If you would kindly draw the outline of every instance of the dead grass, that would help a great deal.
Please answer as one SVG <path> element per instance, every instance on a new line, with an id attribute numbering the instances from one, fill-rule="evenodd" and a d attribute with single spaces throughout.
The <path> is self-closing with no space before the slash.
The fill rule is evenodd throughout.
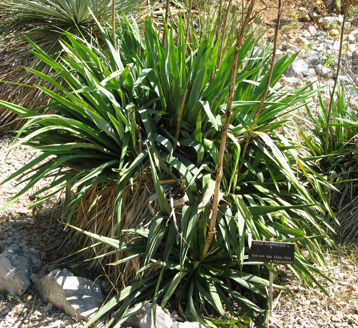
<path id="1" fill-rule="evenodd" d="M 71 224 L 81 229 L 95 233 L 102 236 L 113 238 L 117 238 L 119 230 L 134 228 L 144 228 L 149 226 L 152 220 L 158 212 L 159 208 L 154 199 L 155 189 L 151 179 L 144 171 L 142 175 L 137 175 L 133 183 L 126 188 L 123 195 L 122 219 L 120 228 L 116 219 L 117 213 L 114 207 L 116 196 L 117 181 L 104 182 L 89 189 L 77 207 L 73 218 Z M 137 259 L 118 265 L 110 265 L 129 255 L 118 252 L 110 255 L 95 259 L 89 262 L 89 269 L 99 273 L 105 271 L 115 286 L 125 286 L 136 278 L 139 266 L 139 260 Z M 68 235 L 63 244 L 68 248 L 73 250 L 90 247 L 85 251 L 80 254 L 82 260 L 89 259 L 100 256 L 113 251 L 113 248 L 105 245 L 99 245 L 95 247 L 91 247 L 95 242 L 93 239 L 73 229 Z M 121 241 L 128 241 L 130 237 L 122 237 Z M 91 204 L 97 199 L 96 205 L 92 207 Z"/>

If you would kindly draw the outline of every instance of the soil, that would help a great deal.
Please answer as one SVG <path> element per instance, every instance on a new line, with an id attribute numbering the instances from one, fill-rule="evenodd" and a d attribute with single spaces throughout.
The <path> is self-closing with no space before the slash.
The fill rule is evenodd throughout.
<path id="1" fill-rule="evenodd" d="M 320 1 L 312 0 L 282 0 L 281 19 L 282 23 L 289 22 L 293 21 L 298 19 L 309 10 L 322 10 L 324 7 L 321 5 L 315 5 Z M 274 24 L 277 17 L 277 12 L 278 8 L 279 0 L 258 0 L 255 6 L 256 10 L 262 18 L 266 24 Z"/>

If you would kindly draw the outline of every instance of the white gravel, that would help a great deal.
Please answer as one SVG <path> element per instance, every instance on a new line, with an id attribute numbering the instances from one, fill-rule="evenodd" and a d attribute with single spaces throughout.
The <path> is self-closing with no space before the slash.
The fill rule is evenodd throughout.
<path id="1" fill-rule="evenodd" d="M 327 295 L 317 287 L 313 289 L 307 289 L 303 287 L 295 277 L 287 277 L 288 281 L 287 285 L 294 295 L 292 296 L 286 293 L 280 298 L 276 307 L 273 312 L 270 322 L 270 327 L 296 328 L 297 327 L 314 328 L 354 327 L 358 327 L 358 277 L 357 254 L 356 248 L 352 247 L 347 251 L 333 252 L 327 253 L 326 258 L 326 267 L 323 271 L 333 282 L 318 277 L 319 282 L 322 284 L 329 294 Z"/>
<path id="2" fill-rule="evenodd" d="M 13 243 L 25 248 L 31 248 L 37 255 L 42 260 L 43 268 L 46 268 L 46 264 L 55 260 L 53 249 L 60 244 L 64 236 L 62 232 L 57 228 L 56 220 L 57 210 L 56 206 L 57 199 L 55 198 L 44 206 L 33 211 L 28 209 L 33 199 L 32 194 L 36 191 L 39 185 L 24 194 L 13 204 L 5 210 L 0 211 L 0 252 L 2 252 L 5 246 Z M 38 298 L 34 290 L 31 285 L 24 295 L 20 298 L 9 297 L 11 296 L 0 291 L 0 328 L 34 328 L 32 327 L 61 328 L 67 327 L 76 328 L 83 327 L 83 323 L 79 322 L 63 313 L 61 310 L 55 308 L 49 304 L 45 304 Z M 12 138 L 5 136 L 0 138 L 0 181 L 3 181 L 19 168 L 28 163 L 32 155 L 29 153 L 24 152 L 25 147 L 19 147 L 15 149 L 6 157 L 4 151 L 10 145 Z M 19 191 L 21 186 L 17 186 L 15 181 L 10 181 L 0 186 L 0 209 Z"/>

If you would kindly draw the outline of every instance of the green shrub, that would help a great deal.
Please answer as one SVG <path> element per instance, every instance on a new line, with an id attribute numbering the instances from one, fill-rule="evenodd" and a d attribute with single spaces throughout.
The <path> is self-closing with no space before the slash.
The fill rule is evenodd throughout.
<path id="1" fill-rule="evenodd" d="M 44 114 L 2 101 L 0 104 L 29 120 L 19 133 L 23 137 L 15 144 L 26 144 L 43 153 L 6 180 L 17 178 L 28 183 L 10 204 L 42 178 L 51 177 L 54 182 L 35 193 L 52 192 L 36 201 L 33 206 L 66 189 L 66 219 L 69 224 L 79 207 L 87 202 L 86 219 L 92 224 L 92 231 L 85 231 L 83 226 L 73 227 L 108 247 L 97 253 L 97 259 L 116 258 L 109 263 L 120 268 L 118 279 L 124 283 L 123 289 L 109 301 L 87 325 L 118 305 L 110 325 L 118 324 L 145 302 L 151 301 L 164 307 L 168 305 L 176 309 L 181 317 L 208 325 L 233 325 L 239 327 L 251 321 L 259 325 L 265 321 L 267 276 L 271 266 L 247 261 L 248 248 L 254 238 L 296 243 L 295 264 L 288 267 L 307 285 L 319 284 L 314 276 L 321 273 L 310 261 L 323 263 L 319 239 L 326 238 L 325 230 L 331 228 L 322 214 L 329 209 L 320 188 L 319 177 L 309 166 L 294 155 L 295 145 L 281 133 L 287 115 L 312 96 L 309 86 L 296 90 L 275 90 L 274 86 L 295 57 L 284 56 L 275 63 L 269 92 L 244 157 L 240 150 L 252 125 L 268 79 L 270 47 L 264 44 L 259 47 L 254 34 L 248 35 L 240 50 L 233 107 L 230 122 L 216 233 L 208 253 L 202 258 L 203 247 L 207 236 L 215 181 L 214 175 L 229 88 L 231 68 L 235 46 L 231 47 L 223 58 L 222 64 L 216 69 L 219 43 L 213 43 L 214 33 L 204 34 L 186 53 L 184 28 L 181 21 L 175 35 L 164 24 L 165 40 L 163 45 L 150 20 L 146 21 L 143 41 L 137 25 L 123 17 L 117 37 L 118 53 L 113 47 L 109 33 L 100 29 L 108 47 L 105 52 L 85 40 L 66 33 L 69 42 L 61 42 L 65 56 L 56 61 L 30 41 L 38 57 L 51 67 L 61 79 L 61 85 L 48 75 L 32 70 L 35 74 L 55 86 L 56 92 L 40 87 L 53 101 L 47 108 L 56 110 L 56 114 Z M 317 188 L 324 205 L 320 205 L 308 192 L 309 181 Z M 104 224 L 108 226 L 111 234 L 102 234 Z M 309 179 L 299 174 L 297 168 L 304 171 Z M 301 252 L 308 249 L 309 261 Z M 278 281 L 274 288 L 285 289 Z M 132 196 L 139 200 L 130 202 Z M 141 197 L 142 192 L 150 196 Z"/>
<path id="2" fill-rule="evenodd" d="M 357 178 L 353 168 L 357 163 L 357 142 L 358 130 L 356 110 L 350 108 L 350 103 L 345 91 L 343 83 L 338 89 L 336 96 L 337 98 L 332 104 L 331 120 L 328 125 L 329 127 L 328 139 L 326 139 L 326 133 L 328 110 L 321 95 L 319 95 L 319 106 L 315 114 L 308 105 L 306 108 L 309 120 L 304 120 L 307 131 L 301 130 L 301 135 L 303 139 L 306 150 L 310 155 L 307 159 L 315 162 L 317 169 L 335 188 L 325 190 L 328 194 L 331 207 L 337 211 L 342 207 L 342 205 L 348 203 L 353 195 L 348 180 L 352 181 Z"/>
<path id="3" fill-rule="evenodd" d="M 50 74 L 50 68 L 30 52 L 28 43 L 24 37 L 28 37 L 55 59 L 61 56 L 63 50 L 58 40 L 66 40 L 65 31 L 81 36 L 92 42 L 98 42 L 99 31 L 95 22 L 93 15 L 104 24 L 112 15 L 112 0 L 10 0 L 0 2 L 0 10 L 3 14 L 0 30 L 1 57 L 0 66 L 0 81 L 9 81 L 15 83 L 11 85 L 0 83 L 0 99 L 11 101 L 29 108 L 35 108 L 45 104 L 48 99 L 41 91 L 35 88 L 24 87 L 23 84 L 45 83 L 40 79 L 35 80 L 34 75 L 29 75 L 23 66 L 39 70 L 46 74 Z M 149 9 L 141 0 L 116 1 L 116 8 L 117 12 L 123 11 L 136 17 L 148 13 Z M 18 116 L 0 106 L 0 135 L 10 130 L 19 128 L 22 122 L 14 119 Z"/>

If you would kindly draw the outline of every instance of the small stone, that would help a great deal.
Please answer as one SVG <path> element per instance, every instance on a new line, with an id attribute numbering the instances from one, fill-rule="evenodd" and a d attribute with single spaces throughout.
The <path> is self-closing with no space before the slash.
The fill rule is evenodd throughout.
<path id="1" fill-rule="evenodd" d="M 331 317 L 331 321 L 334 322 L 340 322 L 341 320 L 341 319 L 334 315 Z"/>
<path id="2" fill-rule="evenodd" d="M 305 14 L 301 16 L 300 20 L 303 22 L 310 22 L 311 20 L 310 16 L 307 14 Z"/>
<path id="3" fill-rule="evenodd" d="M 348 47 L 349 51 L 352 52 L 357 51 L 358 48 L 357 48 L 356 44 L 349 44 Z"/>
<path id="4" fill-rule="evenodd" d="M 333 78 L 334 76 L 334 72 L 328 67 L 321 64 L 318 64 L 315 68 L 316 73 L 320 76 L 325 77 Z"/>
<path id="5" fill-rule="evenodd" d="M 309 53 L 304 57 L 307 62 L 311 65 L 315 66 L 322 62 L 322 55 L 315 51 L 313 51 Z"/>
<path id="6" fill-rule="evenodd" d="M 308 30 L 311 36 L 313 36 L 317 35 L 318 31 L 316 27 L 312 25 L 311 24 L 308 28 Z"/>
<path id="7" fill-rule="evenodd" d="M 21 250 L 18 245 L 11 245 L 8 247 L 6 247 L 4 252 L 0 254 L 0 288 L 4 288 L 8 290 L 12 295 L 22 296 L 30 284 L 30 276 L 34 271 L 39 269 L 41 265 L 41 261 L 25 250 Z"/>
<path id="8" fill-rule="evenodd" d="M 336 37 L 337 36 L 341 35 L 340 34 L 339 30 L 337 29 L 332 29 L 330 32 L 331 35 Z"/>
<path id="9" fill-rule="evenodd" d="M 355 30 L 351 32 L 350 35 L 354 36 L 355 40 L 358 41 L 358 30 Z"/>
<path id="10" fill-rule="evenodd" d="M 50 312 L 53 308 L 53 304 L 52 303 L 48 303 L 44 309 L 44 312 Z"/>
<path id="11" fill-rule="evenodd" d="M 171 326 L 171 328 L 203 328 L 205 327 L 201 324 L 197 322 L 174 322 Z"/>
<path id="12" fill-rule="evenodd" d="M 281 82 L 285 82 L 283 83 L 293 86 L 297 85 L 299 81 L 296 77 L 283 77 L 282 79 L 281 77 Z"/>
<path id="13" fill-rule="evenodd" d="M 351 43 L 356 42 L 356 39 L 354 35 L 350 34 L 346 36 L 345 40 Z"/>
<path id="14" fill-rule="evenodd" d="M 165 313 L 163 309 L 157 305 L 156 308 L 156 318 L 155 316 L 156 326 L 159 327 L 166 328 L 170 328 L 173 324 L 173 322 L 169 314 Z M 149 304 L 143 314 L 139 316 L 138 324 L 139 328 L 152 328 L 152 318 L 151 320 L 152 312 L 152 306 Z M 182 328 L 186 328 L 188 327 L 184 327 Z"/>
<path id="15" fill-rule="evenodd" d="M 357 51 L 353 51 L 352 54 L 352 65 L 354 66 L 358 65 L 358 51 L 356 50 Z"/>
<path id="16" fill-rule="evenodd" d="M 306 45 L 310 44 L 310 41 L 303 37 L 299 36 L 298 36 L 296 40 L 296 42 L 300 45 Z"/>
<path id="17" fill-rule="evenodd" d="M 339 21 L 337 17 L 329 16 L 323 18 L 323 26 L 327 28 L 334 24 L 339 23 Z"/>
<path id="18" fill-rule="evenodd" d="M 308 14 L 313 21 L 317 22 L 317 23 L 322 21 L 322 16 L 316 13 L 315 11 L 311 10 L 308 13 Z"/>

